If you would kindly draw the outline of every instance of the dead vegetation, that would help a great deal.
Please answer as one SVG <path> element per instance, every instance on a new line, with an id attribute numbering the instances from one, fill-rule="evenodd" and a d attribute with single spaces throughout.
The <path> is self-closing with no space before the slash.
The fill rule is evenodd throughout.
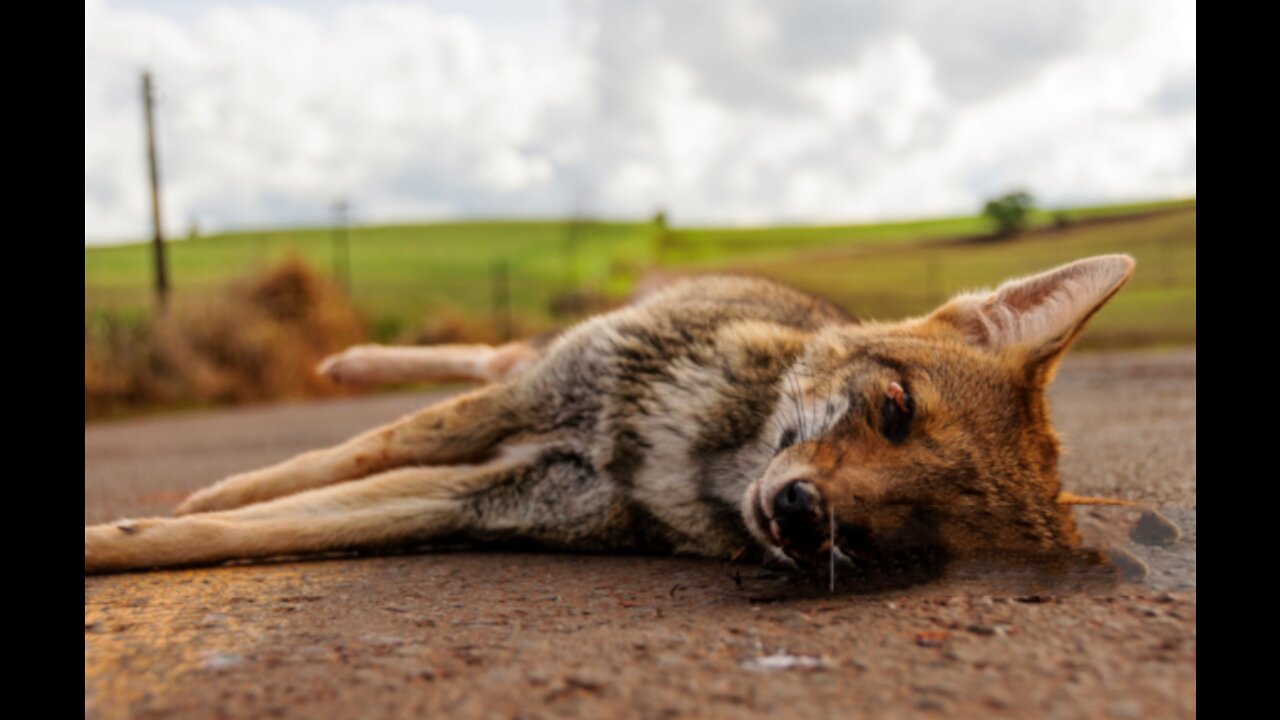
<path id="1" fill-rule="evenodd" d="M 155 318 L 113 314 L 85 315 L 85 419 L 110 416 L 141 409 L 239 403 L 339 393 L 337 386 L 312 372 L 316 363 L 326 355 L 365 339 L 364 327 L 347 297 L 298 259 L 290 259 L 249 280 L 236 283 L 210 297 L 190 300 Z"/>

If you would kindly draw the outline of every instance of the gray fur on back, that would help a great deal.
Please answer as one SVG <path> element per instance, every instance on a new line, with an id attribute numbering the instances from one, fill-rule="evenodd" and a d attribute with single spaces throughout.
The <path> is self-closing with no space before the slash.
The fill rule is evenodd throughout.
<path id="1" fill-rule="evenodd" d="M 544 449 L 526 470 L 470 501 L 478 539 L 514 540 L 549 547 L 583 550 L 639 550 L 726 555 L 749 541 L 739 509 L 744 489 L 773 459 L 777 430 L 770 422 L 782 394 L 781 377 L 797 358 L 809 333 L 827 325 L 853 321 L 827 302 L 757 278 L 711 277 L 678 283 L 633 306 L 587 320 L 559 337 L 532 368 L 510 382 L 510 406 L 521 429 L 507 443 L 535 443 Z"/>

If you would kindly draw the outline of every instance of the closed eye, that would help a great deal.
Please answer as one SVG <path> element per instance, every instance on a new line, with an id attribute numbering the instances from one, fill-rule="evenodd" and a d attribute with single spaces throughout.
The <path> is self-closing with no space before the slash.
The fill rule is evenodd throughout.
<path id="1" fill-rule="evenodd" d="M 794 444 L 796 440 L 796 431 L 793 429 L 787 429 L 782 435 L 778 443 L 776 452 L 779 453 Z"/>
<path id="2" fill-rule="evenodd" d="M 897 382 L 892 382 L 887 389 L 881 406 L 880 433 L 893 444 L 900 444 L 906 439 L 910 432 L 915 410 L 915 404 L 913 398 L 905 387 Z"/>

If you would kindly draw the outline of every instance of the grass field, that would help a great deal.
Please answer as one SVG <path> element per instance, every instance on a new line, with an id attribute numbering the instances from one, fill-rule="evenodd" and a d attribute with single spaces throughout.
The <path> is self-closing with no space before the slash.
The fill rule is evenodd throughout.
<path id="1" fill-rule="evenodd" d="M 1195 342 L 1195 200 L 1036 213 L 1032 225 L 1042 229 L 1015 240 L 996 243 L 945 243 L 948 239 L 980 237 L 991 230 L 985 218 L 973 217 L 856 226 L 780 227 L 753 229 L 679 228 L 666 231 L 651 223 L 532 221 L 478 222 L 352 228 L 349 234 L 351 297 L 379 340 L 403 337 L 435 318 L 454 317 L 487 324 L 493 303 L 495 263 L 504 263 L 510 286 L 511 310 L 521 328 L 535 329 L 569 321 L 552 313 L 554 300 L 577 288 L 605 298 L 622 299 L 642 275 L 654 266 L 673 271 L 731 269 L 770 275 L 833 298 L 863 316 L 891 318 L 926 310 L 957 289 L 982 285 L 1090 254 L 1127 251 L 1137 256 L 1140 268 L 1132 284 L 1099 319 L 1088 340 L 1097 344 L 1136 345 Z M 171 274 L 178 302 L 205 295 L 231 281 L 263 269 L 287 255 L 298 255 L 324 273 L 334 268 L 333 237 L 328 228 L 231 233 L 170 243 Z M 149 248 L 143 245 L 85 249 L 85 313 L 142 314 L 149 308 Z M 1066 230 L 1051 229 L 1060 219 L 1069 222 Z"/>
<path id="2" fill-rule="evenodd" d="M 1012 242 L 948 244 L 870 253 L 836 249 L 796 253 L 790 259 L 741 264 L 740 270 L 776 278 L 833 300 L 863 318 L 891 320 L 927 312 L 955 292 L 992 285 L 1005 278 L 1032 273 L 1087 256 L 1121 252 L 1133 255 L 1138 262 L 1134 277 L 1091 323 L 1081 342 L 1082 346 L 1141 346 L 1196 343 L 1196 214 L 1194 208 L 1170 213 L 1031 234 Z"/>
<path id="3" fill-rule="evenodd" d="M 668 258 L 683 262 L 693 260 L 716 262 L 724 258 L 750 252 L 772 257 L 804 247 L 840 246 L 867 249 L 989 235 L 992 229 L 990 221 L 983 215 L 849 226 L 805 226 L 754 228 L 693 228 L 681 231 Z M 1069 223 L 1195 208 L 1195 199 L 1162 202 L 1077 208 L 1057 211 L 1034 210 L 1029 218 L 1028 227 L 1032 229 L 1051 227 L 1059 220 Z"/>

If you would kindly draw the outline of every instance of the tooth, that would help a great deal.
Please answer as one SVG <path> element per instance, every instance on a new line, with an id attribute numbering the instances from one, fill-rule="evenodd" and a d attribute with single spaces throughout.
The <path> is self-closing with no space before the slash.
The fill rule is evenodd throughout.
<path id="1" fill-rule="evenodd" d="M 757 496 L 756 501 L 757 507 L 765 518 L 772 519 L 772 509 L 769 503 L 764 503 L 764 488 L 762 484 L 757 491 Z"/>
<path id="2" fill-rule="evenodd" d="M 839 546 L 833 548 L 833 553 L 837 563 L 842 568 L 850 569 L 857 566 L 854 562 Z"/>
<path id="3" fill-rule="evenodd" d="M 792 570 L 797 570 L 799 565 L 779 547 L 770 547 L 766 554 L 765 561 L 765 565 L 771 567 L 780 567 Z"/>

